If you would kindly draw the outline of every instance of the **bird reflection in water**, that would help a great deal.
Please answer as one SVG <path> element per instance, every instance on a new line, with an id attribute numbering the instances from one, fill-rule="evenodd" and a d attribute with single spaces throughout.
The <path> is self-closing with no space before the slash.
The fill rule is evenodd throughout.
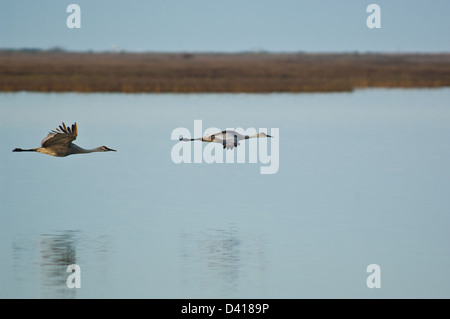
<path id="1" fill-rule="evenodd" d="M 51 234 L 42 234 L 40 242 L 40 253 L 41 259 L 40 263 L 41 279 L 41 286 L 43 290 L 44 297 L 47 295 L 53 298 L 75 298 L 76 293 L 76 289 L 71 289 L 67 288 L 66 281 L 70 273 L 67 272 L 67 266 L 73 264 L 77 264 L 77 255 L 76 250 L 79 233 L 78 231 L 62 231 L 61 233 Z"/>
<path id="2" fill-rule="evenodd" d="M 219 229 L 212 229 L 206 234 L 201 247 L 201 252 L 208 268 L 215 271 L 223 280 L 225 282 L 229 283 L 231 290 L 234 289 L 238 280 L 239 270 L 241 242 L 239 235 L 236 229 L 225 230 Z"/>
<path id="3" fill-rule="evenodd" d="M 231 225 L 228 229 L 209 229 L 197 234 L 182 233 L 181 254 L 183 262 L 184 286 L 189 290 L 188 295 L 192 296 L 193 287 L 200 285 L 201 293 L 206 293 L 197 297 L 203 298 L 207 295 L 217 297 L 235 297 L 243 290 L 248 291 L 253 290 L 259 292 L 265 291 L 262 284 L 265 273 L 265 242 L 262 235 L 242 235 L 235 226 Z M 241 286 L 245 283 L 245 288 Z"/>

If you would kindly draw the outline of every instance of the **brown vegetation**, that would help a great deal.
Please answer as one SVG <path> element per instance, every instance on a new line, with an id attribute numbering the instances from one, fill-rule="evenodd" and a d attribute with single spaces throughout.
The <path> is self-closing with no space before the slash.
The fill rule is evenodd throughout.
<path id="1" fill-rule="evenodd" d="M 81 53 L 38 51 L 0 51 L 0 91 L 87 92 L 179 92 L 183 93 L 224 92 L 253 92 L 257 93 L 282 92 L 317 92 L 350 91 L 356 88 L 375 87 L 435 87 L 450 86 L 450 54 L 288 54 L 225 54 L 103 53 Z"/>

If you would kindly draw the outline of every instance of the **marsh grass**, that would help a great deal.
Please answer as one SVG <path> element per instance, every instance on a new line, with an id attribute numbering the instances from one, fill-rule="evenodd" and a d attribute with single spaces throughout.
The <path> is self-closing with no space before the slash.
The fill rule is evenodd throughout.
<path id="1" fill-rule="evenodd" d="M 387 88 L 450 87 L 450 54 L 273 54 L 244 54 L 142 53 L 82 53 L 43 51 L 0 51 L 0 91 L 83 92 L 122 92 L 131 93 L 144 92 L 215 93 L 230 92 L 235 93 L 316 92 L 351 91 L 357 88 L 378 87 Z"/>

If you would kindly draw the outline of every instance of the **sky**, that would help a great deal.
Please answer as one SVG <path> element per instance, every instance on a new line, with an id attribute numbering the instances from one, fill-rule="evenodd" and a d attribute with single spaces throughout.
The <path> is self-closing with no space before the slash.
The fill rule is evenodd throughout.
<path id="1" fill-rule="evenodd" d="M 450 0 L 444 0 L 294 0 L 75 0 L 0 0 L 0 48 L 17 49 L 29 48 L 48 49 L 56 47 L 72 51 L 112 51 L 203 52 L 231 52 L 254 51 L 293 52 L 450 52 Z M 370 4 L 378 4 L 381 10 L 381 28 L 368 28 L 366 21 L 370 13 L 365 11 Z M 66 22 L 71 13 L 65 11 L 71 3 L 78 4 L 81 10 L 81 28 L 68 28 Z"/>

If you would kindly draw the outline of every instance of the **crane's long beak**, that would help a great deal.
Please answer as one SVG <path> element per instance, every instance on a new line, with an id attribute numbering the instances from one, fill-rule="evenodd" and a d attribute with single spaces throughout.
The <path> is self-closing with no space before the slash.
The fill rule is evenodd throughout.
<path id="1" fill-rule="evenodd" d="M 273 136 L 267 134 L 267 138 L 268 137 L 272 138 Z"/>
<path id="2" fill-rule="evenodd" d="M 113 149 L 107 147 L 105 148 L 109 151 L 115 151 L 117 150 Z"/>

